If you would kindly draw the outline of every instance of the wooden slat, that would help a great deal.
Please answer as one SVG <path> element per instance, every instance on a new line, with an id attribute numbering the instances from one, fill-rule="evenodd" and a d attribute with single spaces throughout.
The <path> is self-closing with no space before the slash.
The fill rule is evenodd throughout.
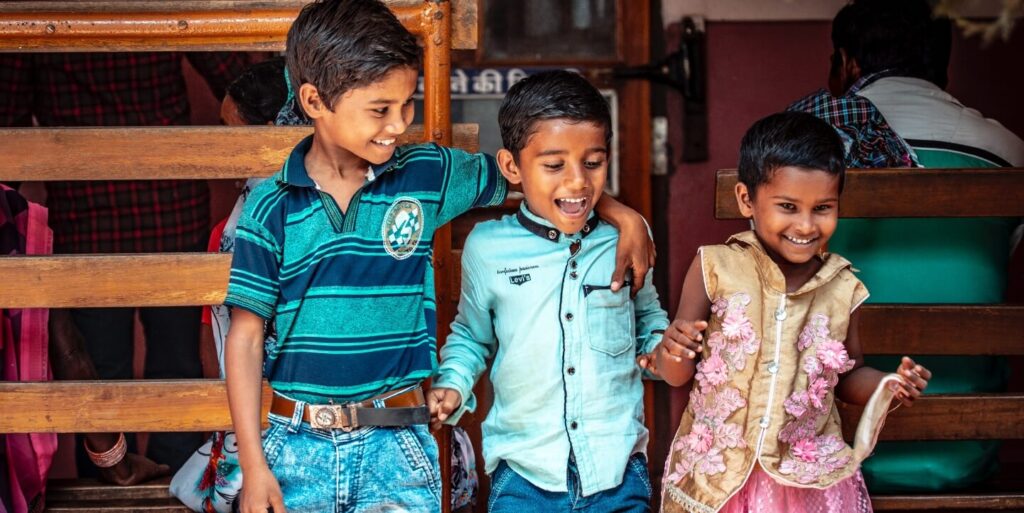
<path id="1" fill-rule="evenodd" d="M 1024 439 L 1024 394 L 999 394 L 955 395 L 925 395 L 911 408 L 901 407 L 890 414 L 880 435 L 880 440 L 915 440 Z M 845 439 L 851 440 L 861 413 L 861 407 L 839 405 Z"/>
<path id="2" fill-rule="evenodd" d="M 203 253 L 168 253 L 162 254 L 83 255 L 39 257 L 20 256 L 0 257 L 0 274 L 5 292 L 0 293 L 0 308 L 156 306 L 179 306 L 221 304 L 225 296 L 231 256 L 227 254 Z"/>
<path id="3" fill-rule="evenodd" d="M 856 169 L 847 171 L 845 188 L 840 203 L 840 216 L 845 217 L 963 217 L 1024 216 L 1024 168 L 990 168 L 986 169 Z M 741 219 L 733 191 L 737 180 L 736 169 L 718 170 L 716 178 L 715 217 L 719 219 Z"/>
<path id="4" fill-rule="evenodd" d="M 132 0 L 79 1 L 71 2 L 41 1 L 0 1 L 0 51 L 64 52 L 75 51 L 185 51 L 218 50 L 284 51 L 286 35 L 300 8 L 311 0 L 204 0 L 198 1 L 150 0 L 143 2 Z M 477 0 L 452 0 L 452 24 L 451 47 L 455 49 L 475 49 L 477 45 Z M 428 3 L 421 0 L 384 0 L 411 32 L 420 35 L 425 30 L 421 14 Z"/>
<path id="5" fill-rule="evenodd" d="M 1024 355 L 1024 306 L 1002 305 L 883 305 L 875 304 L 862 306 L 859 327 L 859 336 L 866 354 L 903 355 Z"/>
<path id="6" fill-rule="evenodd" d="M 77 501 L 60 502 L 52 504 L 48 503 L 44 511 L 46 513 L 192 513 L 192 510 L 183 505 L 176 499 L 142 499 L 131 501 L 122 501 L 110 500 L 81 502 Z"/>
<path id="7" fill-rule="evenodd" d="M 5 411 L 0 417 L 0 433 L 26 433 L 39 432 L 62 433 L 97 432 L 143 432 L 208 431 L 227 430 L 232 428 L 224 380 L 146 380 L 142 381 L 69 381 L 14 383 L 0 383 L 0 401 Z M 272 392 L 268 384 L 264 381 L 262 401 L 262 418 L 266 419 Z"/>
<path id="8" fill-rule="evenodd" d="M 92 479 L 70 479 L 50 480 L 47 485 L 47 502 L 51 504 L 55 502 L 65 501 L 112 500 L 143 499 L 167 499 L 172 498 L 169 489 L 170 478 L 166 477 L 138 485 L 125 487 L 115 486 Z"/>
<path id="9" fill-rule="evenodd" d="M 144 127 L 122 128 L 42 128 L 0 129 L 0 155 L 4 155 L 6 166 L 0 166 L 0 181 L 171 179 L 231 179 L 270 175 L 278 171 L 296 143 L 311 132 L 310 127 Z M 454 126 L 454 146 L 470 151 L 478 151 L 478 126 L 474 124 L 459 124 Z M 399 140 L 400 145 L 424 141 L 423 127 L 415 124 Z"/>
<path id="10" fill-rule="evenodd" d="M 898 495 L 887 496 L 883 495 L 871 495 L 872 506 L 875 511 L 946 511 L 1011 510 L 1018 511 L 1024 509 L 1024 493 L 958 493 L 954 494 Z"/>

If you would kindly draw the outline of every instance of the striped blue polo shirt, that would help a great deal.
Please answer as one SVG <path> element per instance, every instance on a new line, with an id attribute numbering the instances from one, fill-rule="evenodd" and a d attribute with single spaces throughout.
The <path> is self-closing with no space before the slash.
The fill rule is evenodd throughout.
<path id="1" fill-rule="evenodd" d="M 304 159 L 312 144 L 312 135 L 296 145 L 281 171 L 252 190 L 239 221 L 226 302 L 274 321 L 277 337 L 265 343 L 264 375 L 278 393 L 312 402 L 360 400 L 421 381 L 430 376 L 436 367 L 436 316 L 431 256 L 434 230 L 473 207 L 501 204 L 508 188 L 492 157 L 429 144 L 399 147 L 390 161 L 371 168 L 365 184 L 355 194 L 344 214 L 330 195 L 318 189 L 305 168 Z"/>

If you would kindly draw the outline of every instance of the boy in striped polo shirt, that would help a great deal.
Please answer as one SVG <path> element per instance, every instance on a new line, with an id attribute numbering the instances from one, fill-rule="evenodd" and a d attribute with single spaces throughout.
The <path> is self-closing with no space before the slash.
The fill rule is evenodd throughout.
<path id="1" fill-rule="evenodd" d="M 418 384 L 436 370 L 434 287 L 430 256 L 434 230 L 473 207 L 501 204 L 508 188 L 492 157 L 426 144 L 395 148 L 395 142 L 412 121 L 420 53 L 415 39 L 383 4 L 375 0 L 323 0 L 304 7 L 287 36 L 287 65 L 298 104 L 314 126 L 314 134 L 297 144 L 280 172 L 251 191 L 239 223 L 226 304 L 234 307 L 226 352 L 228 392 L 244 480 L 240 511 L 257 512 L 363 510 L 439 511 L 441 487 L 436 445 L 427 428 L 428 416 Z M 601 203 L 631 233 L 635 255 L 647 251 L 647 235 L 641 218 L 619 204 Z M 268 378 L 274 391 L 269 428 L 260 440 L 260 376 Z M 265 330 L 272 319 L 277 338 L 265 344 Z"/>

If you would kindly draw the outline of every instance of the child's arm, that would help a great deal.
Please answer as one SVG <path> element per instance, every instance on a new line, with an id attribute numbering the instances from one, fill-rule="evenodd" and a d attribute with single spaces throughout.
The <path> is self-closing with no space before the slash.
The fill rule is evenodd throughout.
<path id="1" fill-rule="evenodd" d="M 619 229 L 619 238 L 616 251 L 616 263 L 611 282 L 612 291 L 617 291 L 625 282 L 627 269 L 633 270 L 634 286 L 631 293 L 635 296 L 644 284 L 649 270 L 653 267 L 655 258 L 655 248 L 646 221 L 639 213 L 605 193 L 595 206 L 595 211 L 599 217 Z"/>
<path id="2" fill-rule="evenodd" d="M 264 319 L 242 308 L 234 308 L 225 349 L 225 362 L 226 380 L 230 411 L 237 440 L 239 463 L 245 478 L 245 491 L 242 495 L 241 513 L 265 512 L 271 506 L 275 512 L 285 512 L 280 486 L 268 466 L 262 450 L 260 412 L 262 377 Z"/>
<path id="3" fill-rule="evenodd" d="M 463 251 L 462 264 L 463 271 L 460 298 L 457 315 L 451 326 L 451 333 L 441 350 L 441 362 L 438 375 L 427 397 L 432 419 L 432 428 L 436 430 L 443 423 L 455 424 L 465 411 L 474 411 L 476 404 L 471 389 L 486 367 L 486 362 L 494 353 L 497 346 L 490 306 L 490 294 L 485 279 L 480 276 L 480 265 L 476 257 L 477 248 L 491 246 L 479 237 L 479 232 L 474 231 L 467 240 Z"/>
<path id="4" fill-rule="evenodd" d="M 841 376 L 836 389 L 836 397 L 845 403 L 859 405 L 865 405 L 886 373 L 864 365 L 858 327 L 859 311 L 854 311 L 850 318 L 845 346 L 848 355 L 855 363 L 853 368 Z M 901 380 L 901 387 L 897 392 L 897 396 L 904 405 L 911 406 L 922 393 L 931 378 L 931 372 L 924 367 L 915 363 L 911 358 L 904 356 L 897 370 Z"/>
<path id="5" fill-rule="evenodd" d="M 703 330 L 707 328 L 706 320 L 710 314 L 711 303 L 705 290 L 700 253 L 692 262 L 685 278 L 680 302 L 675 319 L 668 327 L 661 342 L 655 351 L 654 359 L 657 373 L 670 385 L 680 386 L 691 380 L 695 372 L 697 354 L 702 351 Z"/>
<path id="6" fill-rule="evenodd" d="M 653 360 L 655 351 L 662 341 L 666 329 L 669 323 L 667 313 L 662 309 L 657 291 L 653 285 L 653 272 L 648 274 L 647 280 L 639 290 L 633 300 L 636 323 L 635 334 L 637 345 L 637 361 L 640 367 L 650 372 L 653 377 L 660 378 Z"/>

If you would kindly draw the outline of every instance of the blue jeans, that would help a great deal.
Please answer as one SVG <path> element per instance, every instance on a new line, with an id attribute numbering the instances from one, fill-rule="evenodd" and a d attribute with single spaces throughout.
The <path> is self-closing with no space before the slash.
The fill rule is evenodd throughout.
<path id="1" fill-rule="evenodd" d="M 351 431 L 314 429 L 301 421 L 302 407 L 296 407 L 297 414 L 290 419 L 270 414 L 270 427 L 263 433 L 263 446 L 267 462 L 280 484 L 287 513 L 355 513 L 388 512 L 432 513 L 440 512 L 441 479 L 438 461 L 438 448 L 426 425 L 393 428 L 379 427 L 364 427 Z"/>
<path id="2" fill-rule="evenodd" d="M 645 460 L 641 454 L 635 454 L 628 460 L 622 482 L 618 487 L 600 492 L 587 497 L 583 496 L 575 461 L 570 458 L 567 470 L 567 482 L 568 492 L 549 492 L 535 486 L 517 473 L 502 460 L 491 476 L 491 488 L 488 509 L 489 513 L 514 513 L 576 511 L 591 513 L 620 513 L 649 512 L 652 491 Z"/>

